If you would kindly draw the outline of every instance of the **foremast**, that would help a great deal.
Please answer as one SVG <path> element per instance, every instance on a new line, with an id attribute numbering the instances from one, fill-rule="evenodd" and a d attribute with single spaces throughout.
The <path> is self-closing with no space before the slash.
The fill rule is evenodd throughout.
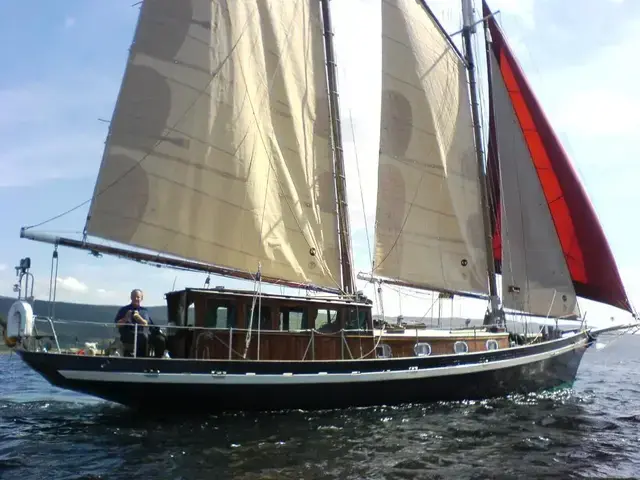
<path id="1" fill-rule="evenodd" d="M 480 194 L 482 206 L 482 216 L 484 231 L 486 256 L 490 298 L 490 315 L 485 320 L 492 324 L 499 315 L 499 297 L 497 287 L 495 263 L 493 253 L 490 207 L 488 199 L 488 185 L 485 167 L 481 118 L 479 108 L 479 99 L 475 60 L 472 42 L 472 36 L 476 31 L 476 25 L 474 21 L 472 0 L 462 0 L 463 27 L 462 32 L 464 44 L 464 51 L 469 82 L 469 86 L 476 150 L 478 174 L 480 182 Z"/>
<path id="2" fill-rule="evenodd" d="M 337 77 L 330 7 L 329 0 L 320 0 L 324 33 L 325 49 L 331 130 L 332 145 L 333 149 L 338 223 L 338 231 L 340 247 L 340 255 L 342 279 L 342 289 L 347 295 L 355 293 L 350 231 L 346 187 L 346 180 L 344 154 L 342 139 L 338 95 Z"/>

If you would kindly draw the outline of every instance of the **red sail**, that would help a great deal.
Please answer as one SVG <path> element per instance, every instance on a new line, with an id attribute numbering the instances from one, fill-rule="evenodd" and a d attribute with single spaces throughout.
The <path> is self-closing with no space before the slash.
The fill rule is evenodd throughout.
<path id="1" fill-rule="evenodd" d="M 541 184 L 577 295 L 587 299 L 607 304 L 633 312 L 612 253 L 598 219 L 585 191 L 576 174 L 569 159 L 544 114 L 495 19 L 491 16 L 487 21 L 491 36 L 491 49 L 496 59 Z M 492 195 L 499 194 L 498 159 L 495 148 L 496 134 L 491 124 L 487 169 Z M 493 209 L 494 225 L 494 253 L 500 265 L 501 255 L 499 201 Z M 491 11 L 483 0 L 483 17 L 488 17 Z M 490 125 L 492 121 L 492 111 L 490 111 Z"/>

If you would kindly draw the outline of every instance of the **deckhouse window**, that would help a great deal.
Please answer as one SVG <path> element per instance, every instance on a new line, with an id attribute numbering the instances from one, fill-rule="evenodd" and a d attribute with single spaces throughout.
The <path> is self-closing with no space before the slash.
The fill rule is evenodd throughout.
<path id="1" fill-rule="evenodd" d="M 389 358 L 393 357 L 392 350 L 391 346 L 387 344 L 381 343 L 376 348 L 376 357 L 379 358 Z"/>
<path id="2" fill-rule="evenodd" d="M 261 330 L 272 330 L 271 321 L 271 308 L 263 305 L 261 309 L 258 308 L 257 301 L 254 308 L 253 317 L 252 329 L 258 329 L 258 325 Z M 252 304 L 250 303 L 245 306 L 246 315 L 246 319 L 245 323 L 247 330 L 250 324 L 251 318 Z"/>
<path id="3" fill-rule="evenodd" d="M 302 308 L 287 308 L 281 307 L 280 312 L 280 320 L 279 324 L 280 330 L 286 331 L 291 330 L 301 330 L 307 328 L 306 323 L 306 319 L 305 310 Z"/>
<path id="4" fill-rule="evenodd" d="M 345 330 L 367 330 L 367 309 L 349 308 L 348 311 L 348 317 L 345 323 Z"/>
<path id="5" fill-rule="evenodd" d="M 338 319 L 338 314 L 337 310 L 327 309 L 319 309 L 318 314 L 315 321 L 315 329 L 325 331 L 330 331 L 339 330 Z"/>
<path id="6" fill-rule="evenodd" d="M 422 343 L 416 343 L 414 346 L 414 352 L 416 356 L 427 356 L 431 355 L 431 346 L 429 343 L 425 342 L 420 342 Z"/>
<path id="7" fill-rule="evenodd" d="M 468 344 L 464 341 L 456 341 L 453 347 L 454 353 L 459 354 L 467 353 L 469 350 Z"/>
<path id="8" fill-rule="evenodd" d="M 205 327 L 210 328 L 230 328 L 236 326 L 236 310 L 235 305 L 228 303 L 223 303 L 215 301 L 209 301 L 207 305 L 207 313 L 205 319 Z"/>

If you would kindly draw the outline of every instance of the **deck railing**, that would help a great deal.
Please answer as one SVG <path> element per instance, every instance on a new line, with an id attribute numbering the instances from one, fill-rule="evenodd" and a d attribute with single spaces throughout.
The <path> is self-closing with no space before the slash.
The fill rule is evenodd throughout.
<path id="1" fill-rule="evenodd" d="M 39 345 L 40 350 L 49 351 L 54 346 L 58 353 L 65 351 L 77 353 L 94 354 L 96 353 L 122 355 L 123 345 L 120 339 L 120 329 L 124 327 L 134 328 L 132 351 L 133 357 L 138 357 L 138 335 L 148 334 L 150 328 L 158 328 L 166 340 L 181 330 L 194 332 L 195 356 L 198 360 L 201 342 L 207 339 L 221 342 L 228 352 L 227 358 L 246 358 L 248 350 L 238 351 L 233 344 L 234 335 L 243 334 L 245 338 L 249 335 L 256 335 L 251 341 L 260 341 L 259 332 L 262 336 L 269 335 L 305 334 L 310 336 L 302 359 L 314 359 L 315 351 L 314 345 L 317 337 L 341 337 L 341 355 L 343 359 L 354 358 L 347 341 L 347 336 L 373 336 L 373 330 L 355 329 L 342 329 L 331 332 L 314 329 L 278 330 L 253 329 L 230 327 L 205 327 L 189 325 L 183 326 L 170 324 L 143 326 L 136 324 L 119 325 L 114 322 L 105 323 L 82 320 L 70 320 L 54 319 L 44 316 L 35 316 L 35 330 L 32 337 L 40 341 L 50 339 L 55 343 L 50 346 Z M 209 349 L 206 345 L 202 350 L 202 356 L 208 355 Z M 80 326 L 89 327 L 92 331 L 83 330 Z M 67 326 L 68 330 L 63 332 L 62 325 Z M 375 348 L 370 352 L 366 352 L 365 356 L 371 355 Z M 224 332 L 227 341 L 221 340 Z M 97 329 L 101 330 L 99 336 Z"/>

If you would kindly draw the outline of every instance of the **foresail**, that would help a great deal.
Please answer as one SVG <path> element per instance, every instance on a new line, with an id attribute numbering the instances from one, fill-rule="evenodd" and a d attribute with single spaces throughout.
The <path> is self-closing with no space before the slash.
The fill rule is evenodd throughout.
<path id="1" fill-rule="evenodd" d="M 382 0 L 382 105 L 376 228 L 375 275 L 400 280 L 417 287 L 488 293 L 481 201 L 465 66 L 427 11 L 416 0 Z"/>
<path id="2" fill-rule="evenodd" d="M 337 221 L 322 26 L 318 0 L 148 0 L 142 3 L 141 13 L 114 116 L 87 223 L 87 234 L 210 264 L 255 273 L 260 263 L 263 275 L 283 280 L 337 288 L 340 284 Z"/>
<path id="3" fill-rule="evenodd" d="M 632 311 L 610 248 L 594 210 L 568 158 L 537 101 L 494 18 L 490 17 L 488 22 L 491 39 L 489 62 L 493 64 L 491 75 L 493 129 L 490 135 L 489 173 L 499 164 L 501 182 L 491 190 L 501 192 L 501 199 L 497 209 L 501 217 L 495 223 L 494 235 L 501 235 L 501 242 L 494 242 L 494 252 L 502 267 L 503 289 L 513 285 L 521 289 L 519 304 L 528 303 L 527 311 L 546 315 L 555 291 L 553 316 L 570 309 L 574 302 L 574 295 Z M 489 6 L 484 2 L 484 17 L 490 16 Z M 505 304 L 510 301 L 511 294 L 505 292 Z M 565 302 L 556 307 L 558 297 Z"/>
<path id="4" fill-rule="evenodd" d="M 500 220 L 502 247 L 502 297 L 504 307 L 543 316 L 566 316 L 574 313 L 576 306 L 576 295 L 540 182 L 519 123 L 510 100 L 509 93 L 502 77 L 496 60 L 490 56 L 492 103 L 498 155 L 503 160 L 500 165 Z"/>

